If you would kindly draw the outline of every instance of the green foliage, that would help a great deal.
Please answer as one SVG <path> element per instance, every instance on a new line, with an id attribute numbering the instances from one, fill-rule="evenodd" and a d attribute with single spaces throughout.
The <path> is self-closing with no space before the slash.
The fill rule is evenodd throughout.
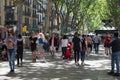
<path id="1" fill-rule="evenodd" d="M 83 25 L 86 29 L 90 30 L 94 30 L 100 28 L 98 27 L 103 25 L 101 21 L 104 19 L 109 19 L 110 13 L 108 9 L 107 3 L 106 0 L 56 0 L 61 3 L 61 4 L 57 4 L 60 6 L 62 3 L 62 6 L 64 6 L 63 9 L 63 13 L 65 14 L 64 18 L 65 22 L 69 22 L 67 20 L 71 21 L 71 24 L 73 28 L 81 29 Z M 72 19 L 73 20 L 69 20 L 69 18 L 67 17 L 71 17 Z"/>
<path id="2" fill-rule="evenodd" d="M 86 25 L 88 29 L 89 30 L 93 30 L 97 29 L 101 26 L 103 25 L 101 21 L 104 19 L 108 19 L 110 14 L 108 8 L 106 4 L 107 4 L 105 0 L 94 0 L 90 6 L 87 12 L 86 21 Z"/>
<path id="3" fill-rule="evenodd" d="M 102 20 L 105 19 L 109 19 L 111 15 L 111 14 L 112 9 L 113 11 L 112 13 L 114 13 L 115 15 L 116 11 L 116 10 L 114 10 L 112 8 L 110 12 L 109 8 L 110 8 L 112 7 L 108 7 L 107 3 L 109 2 L 107 1 L 113 2 L 116 0 L 52 0 L 53 4 L 53 9 L 54 7 L 56 11 L 55 11 L 56 13 L 54 14 L 57 14 L 57 17 L 60 17 L 56 19 L 58 19 L 60 18 L 60 21 L 58 20 L 60 23 L 61 21 L 61 29 L 63 26 L 70 27 L 73 29 L 71 30 L 76 29 L 81 30 L 83 26 L 86 29 L 91 31 L 92 29 L 92 31 L 96 29 L 99 29 L 100 26 L 103 26 Z M 120 7 L 119 9 L 117 8 L 117 12 L 119 12 L 120 11 Z M 114 3 L 109 4 L 111 5 Z M 120 1 L 118 0 L 117 0 L 115 1 Z"/>
<path id="4" fill-rule="evenodd" d="M 110 15 L 112 15 L 110 17 L 113 21 L 113 26 L 114 26 L 118 29 L 120 30 L 120 0 L 106 0 L 110 11 Z"/>

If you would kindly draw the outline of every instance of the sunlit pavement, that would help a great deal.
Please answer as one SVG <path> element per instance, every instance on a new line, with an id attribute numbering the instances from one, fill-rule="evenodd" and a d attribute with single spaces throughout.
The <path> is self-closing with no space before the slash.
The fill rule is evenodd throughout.
<path id="1" fill-rule="evenodd" d="M 22 67 L 17 67 L 16 65 L 15 73 L 9 73 L 9 69 L 8 62 L 6 61 L 1 61 L 0 64 L 0 80 L 120 80 L 120 77 L 115 77 L 107 75 L 107 71 L 111 70 L 110 69 L 110 57 L 106 56 L 102 47 L 100 47 L 100 49 L 99 54 L 95 54 L 94 51 L 88 56 L 86 56 L 85 66 L 75 66 L 74 60 L 70 61 L 66 61 L 61 59 L 61 52 L 56 53 L 55 57 L 53 58 L 52 59 L 49 53 L 46 53 L 46 63 L 42 62 L 41 59 L 37 59 L 37 61 L 36 63 L 32 63 L 31 60 L 31 55 L 30 51 L 26 50 L 25 49 L 24 58 L 24 62 Z"/>

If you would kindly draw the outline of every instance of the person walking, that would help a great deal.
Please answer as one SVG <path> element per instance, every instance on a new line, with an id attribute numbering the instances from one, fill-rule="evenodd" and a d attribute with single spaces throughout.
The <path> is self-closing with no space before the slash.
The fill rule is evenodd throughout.
<path id="1" fill-rule="evenodd" d="M 36 52 L 37 46 L 36 48 L 37 45 L 36 44 L 37 38 L 34 31 L 32 31 L 32 36 L 28 39 L 30 39 L 31 46 L 32 56 L 32 62 L 36 62 Z"/>
<path id="2" fill-rule="evenodd" d="M 110 34 L 108 32 L 105 37 L 104 48 L 105 46 L 105 53 L 107 56 L 110 52 L 110 42 L 112 38 Z"/>
<path id="3" fill-rule="evenodd" d="M 18 35 L 17 44 L 17 57 L 16 55 L 17 61 L 17 65 L 19 68 L 20 64 L 22 67 L 23 55 L 23 42 L 22 35 L 20 34 Z M 20 62 L 21 60 L 21 63 L 18 62 Z M 20 61 L 19 60 L 20 58 Z"/>
<path id="4" fill-rule="evenodd" d="M 88 48 L 87 43 L 86 37 L 83 33 L 81 41 L 82 46 L 81 57 L 81 65 L 84 65 L 85 57 L 87 55 L 85 55 Z"/>
<path id="5" fill-rule="evenodd" d="M 93 44 L 91 36 L 89 34 L 86 38 L 87 44 L 87 56 L 88 54 L 89 56 L 92 51 L 92 42 Z"/>
<path id="6" fill-rule="evenodd" d="M 110 44 L 111 49 L 112 48 L 111 62 L 111 71 L 107 73 L 110 75 L 119 76 L 120 76 L 120 39 L 118 37 L 118 33 L 114 33 L 114 39 Z M 116 73 L 115 71 L 115 67 L 114 69 L 115 65 L 116 63 Z"/>
<path id="7" fill-rule="evenodd" d="M 9 63 L 10 68 L 10 72 L 14 72 L 15 66 L 15 55 L 16 55 L 14 51 L 15 51 L 15 47 L 17 39 L 16 41 L 16 39 L 14 33 L 12 29 L 11 28 L 8 32 L 8 36 L 5 40 L 7 48 L 7 52 Z"/>
<path id="8" fill-rule="evenodd" d="M 40 59 L 41 57 L 44 61 L 45 62 L 46 62 L 45 57 L 45 53 L 44 55 L 45 50 L 44 50 L 43 46 L 45 42 L 44 43 L 45 37 L 43 33 L 39 33 L 39 36 L 37 44 L 38 46 L 38 52 L 40 55 Z"/>
<path id="9" fill-rule="evenodd" d="M 79 55 L 82 50 L 82 46 L 79 36 L 78 38 L 78 34 L 79 33 L 75 32 L 74 37 L 72 41 L 72 43 L 74 54 L 75 64 L 78 65 L 79 65 Z"/>
<path id="10" fill-rule="evenodd" d="M 100 39 L 97 33 L 96 33 L 95 37 L 93 39 L 95 51 L 95 53 L 98 53 L 99 49 Z"/>
<path id="11" fill-rule="evenodd" d="M 63 35 L 63 39 L 62 37 L 61 42 L 62 52 L 62 56 L 61 56 L 64 60 L 66 57 L 65 56 L 67 48 L 68 40 L 66 35 Z"/>
<path id="12" fill-rule="evenodd" d="M 50 39 L 49 40 L 50 50 L 52 58 L 55 54 L 57 44 L 57 40 L 54 33 L 52 33 L 52 35 Z"/>

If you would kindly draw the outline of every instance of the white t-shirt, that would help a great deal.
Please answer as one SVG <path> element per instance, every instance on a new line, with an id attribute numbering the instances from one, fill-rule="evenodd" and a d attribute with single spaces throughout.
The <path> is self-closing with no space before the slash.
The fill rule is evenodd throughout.
<path id="1" fill-rule="evenodd" d="M 69 42 L 72 42 L 73 36 L 69 36 L 68 38 Z"/>
<path id="2" fill-rule="evenodd" d="M 99 43 L 100 39 L 98 36 L 95 36 L 94 39 L 94 43 Z"/>
<path id="3" fill-rule="evenodd" d="M 52 39 L 52 43 L 51 46 L 54 47 L 54 39 Z"/>
<path id="4" fill-rule="evenodd" d="M 67 47 L 68 41 L 68 39 L 62 39 L 61 42 L 61 47 Z"/>

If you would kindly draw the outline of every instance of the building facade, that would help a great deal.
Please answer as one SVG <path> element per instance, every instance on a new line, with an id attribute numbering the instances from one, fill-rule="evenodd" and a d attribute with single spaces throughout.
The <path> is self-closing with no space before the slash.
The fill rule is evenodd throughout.
<path id="1" fill-rule="evenodd" d="M 14 1 L 16 0 L 0 0 L 0 38 L 4 38 L 6 34 L 4 34 L 8 31 L 6 30 L 12 26 L 14 30 L 15 28 L 15 32 L 23 34 L 21 33 L 23 33 L 22 31 L 22 27 L 25 25 L 28 27 L 26 28 L 37 27 L 38 24 L 37 19 L 38 21 L 37 14 L 37 6 L 34 1 L 35 0 L 27 0 L 21 1 L 21 2 L 16 4 Z"/>
<path id="2" fill-rule="evenodd" d="M 41 5 L 37 5 L 37 13 L 38 19 L 37 24 L 38 22 L 38 27 L 40 30 L 40 32 L 44 32 L 45 22 L 45 14 L 43 10 L 40 6 Z M 47 7 L 47 3 L 48 4 L 47 0 L 43 0 L 42 2 L 44 10 L 45 9 L 46 11 Z"/>
<path id="3" fill-rule="evenodd" d="M 3 38 L 4 38 L 4 34 L 5 30 L 4 28 L 5 20 L 5 10 L 4 12 L 5 1 L 4 0 L 0 0 L 0 39 Z"/>

